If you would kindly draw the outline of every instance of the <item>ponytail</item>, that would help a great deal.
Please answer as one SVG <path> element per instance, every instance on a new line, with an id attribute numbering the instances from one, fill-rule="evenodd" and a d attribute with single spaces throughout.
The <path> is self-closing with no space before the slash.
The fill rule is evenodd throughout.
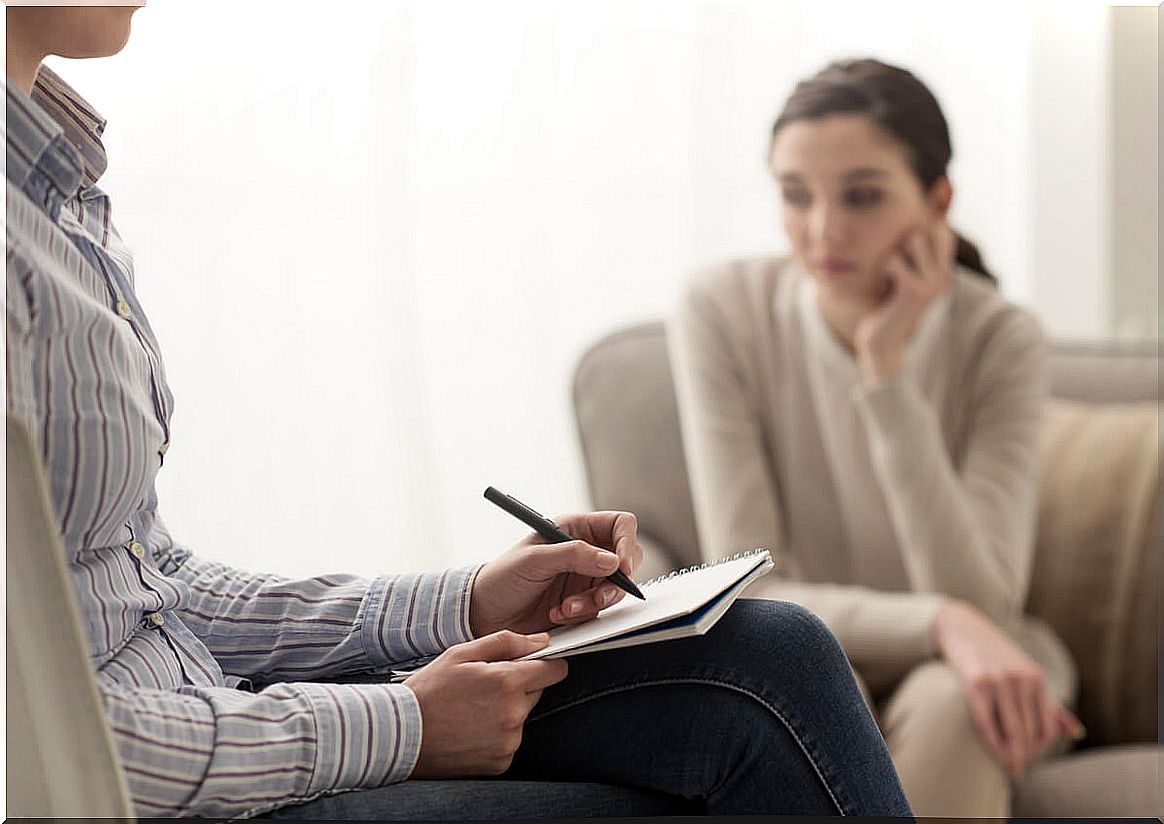
<path id="1" fill-rule="evenodd" d="M 997 278 L 985 267 L 978 249 L 975 245 L 960 234 L 955 232 L 957 244 L 955 258 L 956 262 L 988 280 L 996 287 L 998 286 Z"/>

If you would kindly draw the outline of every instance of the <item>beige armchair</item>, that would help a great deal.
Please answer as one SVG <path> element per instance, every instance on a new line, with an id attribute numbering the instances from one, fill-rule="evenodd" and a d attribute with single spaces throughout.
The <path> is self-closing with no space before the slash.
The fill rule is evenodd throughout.
<path id="1" fill-rule="evenodd" d="M 1157 686 L 1159 646 L 1160 550 L 1164 529 L 1159 463 L 1159 352 L 1156 343 L 1131 344 L 1055 342 L 1052 347 L 1052 400 L 1048 403 L 1041 451 L 1040 506 L 1035 568 L 1027 610 L 1049 622 L 1068 644 L 1081 673 L 1080 715 L 1089 735 L 1079 748 L 1033 767 L 1015 788 L 1015 816 L 1161 816 Z M 656 321 L 617 331 L 600 340 L 582 357 L 575 374 L 573 402 L 593 506 L 635 511 L 647 550 L 644 576 L 699 562 L 699 551 L 663 324 Z"/>

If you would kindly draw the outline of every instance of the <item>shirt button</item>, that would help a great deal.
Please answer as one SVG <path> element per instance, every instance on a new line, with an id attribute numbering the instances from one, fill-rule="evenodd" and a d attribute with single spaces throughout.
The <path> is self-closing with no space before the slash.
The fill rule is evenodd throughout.
<path id="1" fill-rule="evenodd" d="M 131 319 L 133 315 L 132 310 L 128 303 L 123 299 L 118 299 L 116 306 L 116 310 L 121 317 L 125 319 Z"/>
<path id="2" fill-rule="evenodd" d="M 159 454 L 165 455 L 170 447 L 170 443 L 167 439 L 159 448 Z"/>
<path id="3" fill-rule="evenodd" d="M 162 627 L 165 623 L 164 615 L 156 612 L 149 614 L 147 619 L 149 623 L 156 627 Z"/>
<path id="4" fill-rule="evenodd" d="M 145 553 L 144 547 L 140 542 L 134 541 L 129 546 L 129 550 L 136 558 L 141 559 L 144 557 Z"/>

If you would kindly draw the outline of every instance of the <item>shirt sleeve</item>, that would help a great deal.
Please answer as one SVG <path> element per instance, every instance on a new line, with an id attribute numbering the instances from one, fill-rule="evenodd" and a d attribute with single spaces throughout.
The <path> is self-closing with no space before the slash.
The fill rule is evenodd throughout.
<path id="1" fill-rule="evenodd" d="M 798 602 L 818 615 L 834 633 L 853 662 L 901 672 L 934 655 L 933 623 L 945 597 L 933 592 L 887 592 L 861 586 L 804 581 L 796 559 L 798 551 L 785 540 L 775 477 L 765 454 L 768 436 L 746 370 L 746 355 L 741 352 L 742 338 L 712 286 L 701 280 L 693 283 L 669 322 L 668 333 L 685 452 L 702 552 L 707 559 L 721 558 L 748 547 L 768 547 L 776 564 L 773 571 L 750 587 L 745 595 Z"/>
<path id="2" fill-rule="evenodd" d="M 278 684 L 256 694 L 220 687 L 187 687 L 177 692 L 122 687 L 98 678 L 116 746 L 138 817 L 196 815 L 208 817 L 250 816 L 338 791 L 379 786 L 405 780 L 415 766 L 423 733 L 419 706 L 411 690 L 403 685 Z"/>
<path id="3" fill-rule="evenodd" d="M 873 463 L 901 549 L 906 572 L 914 590 L 943 593 L 972 603 L 997 622 L 1008 623 L 1021 612 L 1026 596 L 1033 559 L 1037 498 L 1038 440 L 1042 409 L 1047 393 L 1047 346 L 1039 324 L 1027 313 L 1014 308 L 986 342 L 978 359 L 976 380 L 968 412 L 971 422 L 965 449 L 956 466 L 942 435 L 937 412 L 908 376 L 898 376 L 876 387 L 856 387 L 854 398 L 867 431 Z"/>
<path id="4" fill-rule="evenodd" d="M 439 652 L 473 638 L 469 624 L 469 596 L 479 566 L 441 572 L 388 575 L 369 580 L 342 574 L 296 579 L 247 572 L 198 557 L 165 537 L 164 527 L 152 531 L 154 559 L 162 573 L 187 586 L 179 616 L 207 647 L 226 673 L 265 683 L 326 677 L 344 673 L 376 671 Z"/>

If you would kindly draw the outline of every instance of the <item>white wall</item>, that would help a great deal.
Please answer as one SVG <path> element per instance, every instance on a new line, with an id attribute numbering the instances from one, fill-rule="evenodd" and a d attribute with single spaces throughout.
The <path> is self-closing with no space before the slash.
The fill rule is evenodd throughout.
<path id="1" fill-rule="evenodd" d="M 956 225 L 980 244 L 1008 295 L 1069 326 L 1074 320 L 1053 310 L 1064 288 L 1095 291 L 1093 133 L 1089 127 L 1048 132 L 1039 36 L 1048 23 L 1070 27 L 1072 37 L 1055 40 L 1055 61 L 1091 66 L 1103 35 L 1077 26 L 1078 12 L 1017 4 L 684 2 L 348 3 L 297 14 L 258 0 L 201 0 L 195 4 L 155 3 L 138 13 L 128 50 L 109 61 L 53 64 L 107 116 L 111 168 L 105 179 L 122 232 L 137 250 L 138 286 L 162 342 L 177 403 L 174 444 L 159 482 L 163 510 L 177 538 L 209 556 L 293 574 L 343 568 L 365 573 L 484 560 L 509 545 L 523 530 L 480 497 L 491 482 L 550 512 L 587 507 L 567 394 L 573 363 L 591 341 L 621 324 L 660 315 L 691 268 L 730 255 L 772 252 L 782 247 L 764 156 L 769 124 L 795 80 L 839 56 L 870 54 L 911 67 L 930 83 L 947 111 L 955 140 Z M 1051 95 L 1060 115 L 1078 105 L 1090 116 L 1101 107 L 1101 86 L 1084 82 L 1072 95 Z M 1052 276 L 1045 242 L 1056 225 Z"/>

